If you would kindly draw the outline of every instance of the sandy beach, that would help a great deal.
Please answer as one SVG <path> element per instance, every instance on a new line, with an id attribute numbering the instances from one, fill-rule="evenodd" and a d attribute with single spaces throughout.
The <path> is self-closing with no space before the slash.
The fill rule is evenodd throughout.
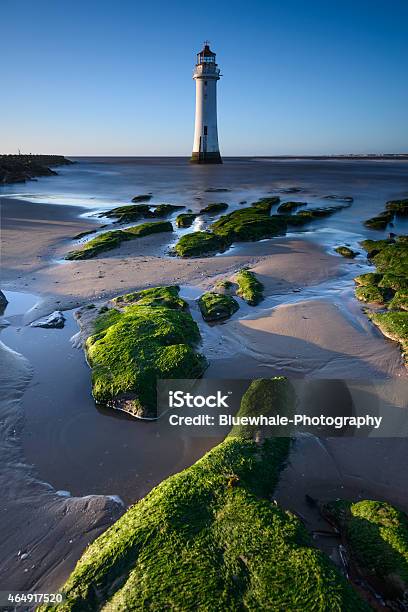
<path id="1" fill-rule="evenodd" d="M 69 574 L 85 547 L 126 509 L 116 496 L 122 494 L 127 504 L 135 502 L 168 475 L 187 467 L 215 443 L 215 439 L 198 442 L 181 441 L 179 454 L 156 435 L 153 424 L 148 432 L 139 428 L 132 440 L 131 428 L 135 423 L 109 418 L 97 411 L 90 396 L 90 377 L 81 350 L 64 348 L 76 331 L 72 309 L 91 303 L 101 305 L 116 295 L 152 286 L 178 284 L 202 333 L 203 351 L 210 360 L 206 378 L 245 378 L 281 375 L 316 378 L 407 379 L 398 345 L 384 338 L 362 313 L 361 305 L 354 299 L 352 278 L 367 266 L 360 258 L 346 261 L 308 236 L 292 235 L 254 243 L 241 243 L 222 255 L 182 260 L 168 254 L 174 239 L 163 233 L 123 243 L 120 247 L 89 260 L 66 262 L 63 257 L 79 243 L 72 238 L 80 232 L 97 229 L 104 223 L 84 207 L 45 203 L 1 196 L 2 289 L 16 295 L 28 294 L 29 307 L 4 313 L 11 326 L 1 335 L 10 339 L 11 350 L 2 344 L 2 371 L 9 373 L 1 406 L 2 421 L 0 455 L 4 458 L 1 480 L 5 492 L 1 507 L 1 537 L 5 548 L 0 563 L 0 584 L 14 589 L 57 589 Z M 331 439 L 322 444 L 314 437 L 297 441 L 292 451 L 290 464 L 283 474 L 277 496 L 282 505 L 305 514 L 304 493 L 324 496 L 322 492 L 337 494 L 344 488 L 354 499 L 363 494 L 387 497 L 408 509 L 405 481 L 394 467 L 407 450 L 402 439 L 394 449 L 390 441 L 364 440 L 365 462 L 360 462 L 361 444 L 351 439 Z M 237 270 L 249 265 L 263 284 L 265 299 L 256 309 L 242 302 L 238 313 L 221 326 L 204 325 L 195 299 L 219 280 L 234 280 Z M 67 311 L 67 329 L 42 332 L 26 327 L 30 322 L 57 309 Z M 120 465 L 121 479 L 112 471 L 100 472 L 93 487 L 93 475 L 100 465 Z M 67 399 L 55 421 L 52 413 L 65 384 Z M 398 387 L 392 405 L 404 406 L 403 387 Z M 46 345 L 51 366 L 37 361 Z M 59 449 L 67 447 L 64 475 Z M 86 449 L 90 429 L 98 442 Z M 88 462 L 88 473 L 80 478 L 81 461 Z M 72 450 L 73 439 L 78 443 L 77 458 Z M 318 519 L 310 514 L 310 525 L 318 525 Z M 58 342 L 52 342 L 52 334 L 60 334 Z M 79 394 L 86 397 L 84 406 L 78 400 Z M 41 430 L 44 434 L 43 449 L 39 438 Z M 106 464 L 98 458 L 107 452 Z M 57 490 L 66 486 L 73 494 Z M 319 476 L 305 479 L 305 472 Z M 116 450 L 113 438 L 121 441 Z M 29 529 L 15 529 L 27 523 Z M 46 388 L 47 399 L 41 407 Z"/>

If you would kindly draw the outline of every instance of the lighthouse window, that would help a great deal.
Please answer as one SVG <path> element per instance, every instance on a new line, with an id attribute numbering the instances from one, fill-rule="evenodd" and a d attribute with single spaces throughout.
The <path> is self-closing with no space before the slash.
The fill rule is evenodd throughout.
<path id="1" fill-rule="evenodd" d="M 204 81 L 204 85 L 207 86 L 207 81 Z"/>
<path id="2" fill-rule="evenodd" d="M 208 134 L 208 126 L 205 125 L 204 128 L 204 136 L 207 136 Z"/>

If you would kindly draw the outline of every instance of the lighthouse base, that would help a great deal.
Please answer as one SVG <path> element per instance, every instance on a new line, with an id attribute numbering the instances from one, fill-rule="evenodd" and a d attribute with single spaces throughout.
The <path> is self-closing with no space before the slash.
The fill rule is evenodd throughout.
<path id="1" fill-rule="evenodd" d="M 193 152 L 190 160 L 192 163 L 205 164 L 223 164 L 221 156 L 219 152 Z"/>

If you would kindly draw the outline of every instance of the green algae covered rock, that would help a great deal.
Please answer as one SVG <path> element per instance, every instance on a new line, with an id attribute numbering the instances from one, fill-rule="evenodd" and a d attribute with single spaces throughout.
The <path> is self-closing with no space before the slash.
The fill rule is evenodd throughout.
<path id="1" fill-rule="evenodd" d="M 186 228 L 191 226 L 198 215 L 193 213 L 180 213 L 176 218 L 175 222 L 177 227 L 182 228 Z"/>
<path id="2" fill-rule="evenodd" d="M 166 204 L 153 205 L 143 204 L 136 204 L 134 205 L 124 205 L 104 212 L 99 215 L 100 216 L 117 219 L 117 222 L 121 223 L 130 222 L 143 218 L 159 218 L 167 216 L 184 208 L 185 206 Z"/>
<path id="3" fill-rule="evenodd" d="M 408 347 L 408 313 L 406 310 L 402 311 L 396 311 L 392 310 L 387 312 L 373 312 L 368 315 L 372 321 L 381 331 L 385 336 L 399 343 L 405 356 L 405 362 L 408 366 L 408 359 L 407 355 Z"/>
<path id="4" fill-rule="evenodd" d="M 175 285 L 173 286 L 167 286 L 150 288 L 116 297 L 111 301 L 118 306 L 124 306 L 132 304 L 137 304 L 141 306 L 163 306 L 169 308 L 182 310 L 187 309 L 188 305 L 183 299 L 179 297 L 179 287 Z"/>
<path id="5" fill-rule="evenodd" d="M 335 207 L 327 207 L 311 208 L 306 210 L 302 210 L 297 213 L 297 215 L 305 217 L 311 219 L 324 218 L 330 216 L 345 207 L 337 206 Z"/>
<path id="6" fill-rule="evenodd" d="M 390 288 L 396 291 L 403 290 L 408 290 L 408 270 L 406 276 L 399 276 L 390 272 L 383 274 L 381 280 L 377 283 L 381 287 L 385 287 Z"/>
<path id="7" fill-rule="evenodd" d="M 364 223 L 365 226 L 371 229 L 382 230 L 386 229 L 387 225 L 392 221 L 394 217 L 394 213 L 390 210 L 385 210 L 379 214 L 379 215 L 366 220 Z"/>
<path id="8" fill-rule="evenodd" d="M 403 242 L 396 242 L 396 243 L 388 245 L 372 258 L 372 260 L 379 272 L 388 273 L 397 276 L 408 276 L 408 244 Z"/>
<path id="9" fill-rule="evenodd" d="M 254 207 L 250 207 L 234 211 L 221 217 L 210 226 L 211 231 L 225 240 L 230 243 L 238 241 L 255 241 L 280 235 L 284 235 L 286 231 L 286 220 L 279 215 L 275 215 L 271 216 L 260 208 Z"/>
<path id="10" fill-rule="evenodd" d="M 280 202 L 280 197 L 278 196 L 275 196 L 271 197 L 266 197 L 259 200 L 251 204 L 251 208 L 252 207 L 267 213 L 270 213 L 272 207 Z"/>
<path id="11" fill-rule="evenodd" d="M 408 348 L 408 244 L 405 236 L 400 236 L 395 240 L 365 241 L 361 244 L 369 254 L 372 262 L 376 267 L 376 272 L 364 274 L 354 279 L 359 286 L 355 289 L 356 297 L 364 302 L 384 305 L 389 309 L 385 312 L 367 312 L 369 317 L 385 336 L 400 343 L 405 354 Z M 408 365 L 408 358 L 404 359 Z"/>
<path id="12" fill-rule="evenodd" d="M 138 204 L 134 205 L 126 205 L 114 208 L 99 214 L 100 217 L 105 217 L 117 219 L 120 222 L 131 222 L 148 216 L 150 212 L 150 205 L 143 205 Z"/>
<path id="13" fill-rule="evenodd" d="M 285 377 L 275 377 L 272 379 L 261 379 L 252 381 L 248 389 L 242 399 L 238 416 L 241 417 L 255 417 L 260 414 L 267 416 L 274 416 L 278 414 L 286 417 L 290 419 L 294 417 L 296 405 L 296 395 L 291 382 Z M 288 428 L 284 426 L 252 425 L 250 422 L 245 424 L 241 421 L 239 425 L 234 425 L 230 434 L 247 439 L 254 439 L 258 440 L 287 434 Z"/>
<path id="14" fill-rule="evenodd" d="M 195 347 L 200 340 L 200 335 L 197 325 L 185 308 L 185 301 L 178 302 L 178 287 L 165 287 L 152 289 L 123 296 L 125 305 L 128 299 L 134 303 L 124 307 L 123 311 L 109 309 L 95 319 L 94 332 L 87 340 L 85 347 L 88 361 L 92 369 L 92 391 L 96 402 L 123 410 L 138 417 L 156 417 L 156 383 L 158 379 L 187 378 L 197 378 L 202 375 L 207 365 L 206 358 L 195 351 Z"/>
<path id="15" fill-rule="evenodd" d="M 382 279 L 383 275 L 378 273 L 373 272 L 369 272 L 358 276 L 353 280 L 359 285 L 378 285 Z"/>
<path id="16" fill-rule="evenodd" d="M 131 612 L 145 609 L 189 611 L 297 610 L 366 612 L 369 608 L 325 555 L 314 546 L 299 518 L 271 502 L 281 469 L 288 456 L 289 438 L 277 438 L 260 441 L 246 439 L 238 434 L 229 436 L 192 466 L 168 478 L 132 507 L 112 526 L 87 548 L 62 589 L 67 599 L 55 609 L 59 612 L 106 610 Z M 285 411 L 285 394 L 277 393 L 273 412 Z M 254 406 L 244 406 L 243 412 L 254 411 Z"/>
<path id="17" fill-rule="evenodd" d="M 224 203 L 210 203 L 205 207 L 200 210 L 200 214 L 215 214 L 227 210 L 228 206 L 228 204 Z"/>
<path id="18" fill-rule="evenodd" d="M 386 210 L 394 213 L 401 216 L 408 216 L 408 198 L 405 198 L 405 199 L 389 201 L 386 204 Z"/>
<path id="19" fill-rule="evenodd" d="M 114 230 L 102 233 L 89 241 L 81 249 L 69 252 L 64 258 L 68 260 L 77 260 L 93 258 L 100 253 L 116 248 L 122 242 L 157 233 L 173 231 L 172 224 L 166 220 L 161 222 L 148 222 L 122 230 Z"/>
<path id="20" fill-rule="evenodd" d="M 408 311 L 408 290 L 401 290 L 397 291 L 392 299 L 388 304 L 388 309 L 393 310 L 401 310 Z"/>
<path id="21" fill-rule="evenodd" d="M 289 201 L 282 204 L 278 207 L 277 212 L 280 213 L 290 213 L 294 210 L 298 209 L 300 207 L 305 206 L 308 204 L 304 202 Z"/>
<path id="22" fill-rule="evenodd" d="M 264 287 L 262 283 L 257 279 L 255 274 L 247 269 L 243 269 L 237 273 L 235 278 L 238 285 L 237 295 L 241 296 L 249 305 L 256 306 L 263 298 L 263 291 Z"/>
<path id="23" fill-rule="evenodd" d="M 360 243 L 363 249 L 367 252 L 367 256 L 370 258 L 377 254 L 383 249 L 396 241 L 392 240 L 394 239 L 374 240 L 366 239 L 368 240 L 364 240 Z"/>
<path id="24" fill-rule="evenodd" d="M 358 252 L 354 251 L 348 247 L 346 246 L 340 246 L 335 248 L 335 251 L 342 256 L 346 258 L 355 258 L 358 254 Z"/>
<path id="25" fill-rule="evenodd" d="M 353 560 L 356 564 L 360 574 L 368 580 L 375 579 L 377 588 L 385 585 L 387 592 L 387 599 L 401 599 L 408 587 L 408 520 L 407 515 L 386 502 L 370 500 L 365 500 L 354 503 L 346 500 L 339 500 L 326 506 L 325 510 L 336 523 L 340 529 Z"/>
<path id="26" fill-rule="evenodd" d="M 178 255 L 182 257 L 195 257 L 224 251 L 229 245 L 227 241 L 224 238 L 210 232 L 198 231 L 182 236 L 176 245 L 175 250 Z"/>
<path id="27" fill-rule="evenodd" d="M 389 289 L 381 288 L 373 284 L 369 284 L 356 287 L 355 292 L 356 297 L 361 301 L 368 303 L 378 304 L 380 305 L 385 304 L 390 297 Z"/>
<path id="28" fill-rule="evenodd" d="M 153 196 L 151 195 L 153 194 L 141 194 L 143 195 L 138 195 L 133 197 L 132 200 L 132 202 L 136 203 L 141 202 L 150 201 Z"/>
<path id="29" fill-rule="evenodd" d="M 199 298 L 198 303 L 200 310 L 205 321 L 216 321 L 228 318 L 239 309 L 239 304 L 233 297 L 213 292 L 206 292 Z"/>

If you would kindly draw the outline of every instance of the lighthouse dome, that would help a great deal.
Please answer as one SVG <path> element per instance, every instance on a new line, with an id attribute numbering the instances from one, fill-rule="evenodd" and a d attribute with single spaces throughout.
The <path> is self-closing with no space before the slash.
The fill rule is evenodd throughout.
<path id="1" fill-rule="evenodd" d="M 215 63 L 216 54 L 211 51 L 208 43 L 206 42 L 205 41 L 203 49 L 197 54 L 197 64 L 208 63 Z"/>

